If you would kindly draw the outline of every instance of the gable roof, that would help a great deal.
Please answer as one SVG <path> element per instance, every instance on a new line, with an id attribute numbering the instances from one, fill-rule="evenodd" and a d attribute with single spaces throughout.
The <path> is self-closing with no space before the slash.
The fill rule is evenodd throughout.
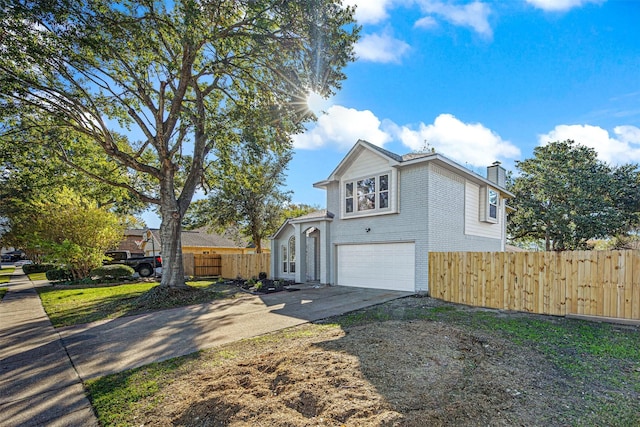
<path id="1" fill-rule="evenodd" d="M 331 221 L 335 216 L 333 213 L 325 209 L 319 210 L 308 213 L 295 218 L 290 218 L 286 219 L 280 227 L 273 234 L 269 239 L 275 239 L 286 226 L 290 224 L 310 222 L 319 221 Z"/>
<path id="2" fill-rule="evenodd" d="M 398 168 L 419 163 L 434 162 L 451 171 L 481 185 L 487 185 L 498 189 L 504 197 L 514 197 L 514 194 L 504 188 L 471 170 L 436 152 L 420 153 L 409 153 L 401 156 L 362 140 L 358 140 L 356 143 L 326 180 L 315 183 L 312 185 L 317 188 L 324 188 L 332 182 L 337 182 L 342 174 L 355 160 L 363 150 L 369 150 L 381 156 L 389 161 L 390 166 Z"/>
<path id="3" fill-rule="evenodd" d="M 327 180 L 313 184 L 314 187 L 321 188 L 330 182 L 337 180 L 337 177 L 341 175 L 355 160 L 362 151 L 367 150 L 375 152 L 379 155 L 388 160 L 391 166 L 396 166 L 402 161 L 402 157 L 396 154 L 382 148 L 374 145 L 360 138 L 338 165 L 332 172 Z"/>
<path id="4" fill-rule="evenodd" d="M 191 230 L 183 230 L 181 234 L 181 240 L 182 246 L 195 247 L 203 247 L 210 248 L 214 247 L 225 248 L 242 248 L 247 247 L 247 243 L 243 241 L 237 242 L 226 236 L 210 232 L 203 228 Z M 156 241 L 160 242 L 160 236 L 158 228 L 148 230 L 152 233 Z"/>

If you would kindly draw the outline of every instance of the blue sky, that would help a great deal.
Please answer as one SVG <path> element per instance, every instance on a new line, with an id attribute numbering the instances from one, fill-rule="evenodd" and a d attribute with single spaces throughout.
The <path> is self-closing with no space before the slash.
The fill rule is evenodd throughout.
<path id="1" fill-rule="evenodd" d="M 326 178 L 359 138 L 401 154 L 421 149 L 425 141 L 438 152 L 479 172 L 497 159 L 512 170 L 515 161 L 531 157 L 534 147 L 549 141 L 572 139 L 595 149 L 602 160 L 614 164 L 640 161 L 640 0 L 506 0 L 502 1 L 396 0 L 344 0 L 345 4 L 357 5 L 356 17 L 362 26 L 362 37 L 355 49 L 359 60 L 347 67 L 342 90 L 331 99 L 311 105 L 320 112 L 318 122 L 309 126 L 307 132 L 294 138 L 295 154 L 289 166 L 287 188 L 293 191 L 293 202 L 325 206 L 325 192 L 311 186 Z M 145 217 L 149 226 L 157 225 Z"/>

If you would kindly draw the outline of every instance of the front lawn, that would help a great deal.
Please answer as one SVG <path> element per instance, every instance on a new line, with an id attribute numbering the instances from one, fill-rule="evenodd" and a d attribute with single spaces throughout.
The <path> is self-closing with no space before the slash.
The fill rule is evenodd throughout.
<path id="1" fill-rule="evenodd" d="M 0 284 L 9 282 L 11 274 L 14 272 L 15 268 L 13 267 L 3 267 L 0 271 Z"/>
<path id="2" fill-rule="evenodd" d="M 34 273 L 28 274 L 28 276 L 31 281 L 35 281 L 48 280 L 46 276 L 46 272 L 41 272 L 39 273 Z"/>
<path id="3" fill-rule="evenodd" d="M 408 297 L 314 324 L 308 324 L 89 381 L 87 385 L 93 405 L 103 426 L 128 425 L 234 425 L 340 426 L 505 425 L 640 426 L 640 338 L 639 329 L 543 316 L 475 309 L 424 298 Z"/>
<path id="4" fill-rule="evenodd" d="M 148 298 L 152 294 L 151 290 L 157 286 L 158 282 L 144 282 L 132 284 L 113 285 L 107 286 L 101 285 L 83 286 L 79 285 L 71 286 L 51 286 L 37 288 L 45 310 L 55 327 L 59 327 L 91 322 L 103 319 L 139 314 L 156 310 L 202 303 L 224 298 L 231 298 L 239 291 L 235 286 L 219 285 L 212 281 L 196 281 L 188 283 L 189 287 L 187 290 L 166 295 L 162 298 Z"/>

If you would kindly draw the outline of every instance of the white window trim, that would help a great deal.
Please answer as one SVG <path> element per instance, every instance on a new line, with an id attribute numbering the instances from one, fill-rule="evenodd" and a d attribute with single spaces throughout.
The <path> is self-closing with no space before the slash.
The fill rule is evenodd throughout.
<path id="1" fill-rule="evenodd" d="M 483 186 L 485 187 L 481 187 L 481 195 L 480 200 L 481 206 L 480 213 L 481 211 L 480 221 L 488 223 L 495 224 L 499 223 L 500 212 L 499 212 L 501 203 L 500 192 L 493 188 L 488 186 Z M 494 192 L 497 196 L 497 200 L 495 205 L 496 209 L 496 214 L 495 218 L 490 216 L 491 207 L 490 200 L 490 192 Z"/>
<path id="2" fill-rule="evenodd" d="M 295 242 L 296 236 L 292 236 L 288 239 L 287 243 L 288 261 L 288 269 L 289 274 L 294 274 L 296 271 L 296 257 L 297 255 L 295 251 Z"/>
<path id="3" fill-rule="evenodd" d="M 351 178 L 345 178 L 340 181 L 340 200 L 342 219 L 358 218 L 370 216 L 383 215 L 397 213 L 398 186 L 396 184 L 397 178 L 397 174 L 395 170 L 388 170 Z M 375 194 L 377 207 L 373 209 L 357 211 L 357 182 L 369 178 L 375 178 L 376 184 L 376 190 Z M 380 200 L 380 176 L 388 175 L 388 191 L 388 206 L 385 208 L 379 208 Z M 353 202 L 354 212 L 346 212 L 346 186 L 349 182 L 353 184 Z"/>
<path id="4" fill-rule="evenodd" d="M 288 249 L 287 251 L 288 245 L 288 239 L 287 242 L 281 246 L 281 253 L 282 261 L 281 265 L 282 273 L 288 273 Z"/>

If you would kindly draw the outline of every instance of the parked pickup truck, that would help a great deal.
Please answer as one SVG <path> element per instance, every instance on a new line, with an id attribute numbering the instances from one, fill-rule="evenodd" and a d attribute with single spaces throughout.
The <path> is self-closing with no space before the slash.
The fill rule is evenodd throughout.
<path id="1" fill-rule="evenodd" d="M 110 251 L 105 253 L 105 256 L 111 259 L 104 262 L 104 264 L 124 264 L 131 267 L 142 277 L 148 277 L 154 274 L 154 268 L 162 267 L 162 260 L 160 256 L 150 256 L 142 257 L 132 256 L 129 251 Z"/>

